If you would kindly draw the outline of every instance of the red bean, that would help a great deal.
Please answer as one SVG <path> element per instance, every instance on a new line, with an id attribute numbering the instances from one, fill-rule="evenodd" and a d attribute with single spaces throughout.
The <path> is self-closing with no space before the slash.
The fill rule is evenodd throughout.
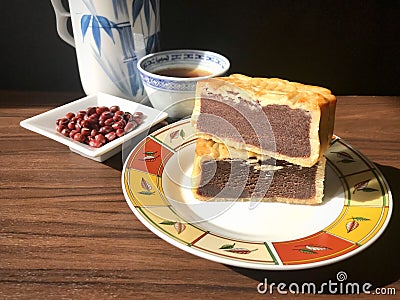
<path id="1" fill-rule="evenodd" d="M 61 131 L 67 127 L 61 124 L 56 127 L 56 131 L 60 133 L 63 132 Z"/>
<path id="2" fill-rule="evenodd" d="M 125 133 L 124 129 L 120 128 L 119 127 L 116 131 L 116 135 L 119 137 L 122 137 Z"/>
<path id="3" fill-rule="evenodd" d="M 63 117 L 65 118 L 61 118 L 59 122 L 59 124 L 66 125 L 68 124 L 69 120 L 70 119 Z"/>
<path id="4" fill-rule="evenodd" d="M 83 127 L 89 127 L 90 122 L 87 118 L 86 120 L 82 120 L 80 123 L 80 126 Z"/>
<path id="5" fill-rule="evenodd" d="M 117 130 L 124 127 L 125 126 L 121 126 L 121 123 L 117 122 L 113 124 L 112 123 L 112 128 L 115 130 Z"/>
<path id="6" fill-rule="evenodd" d="M 120 115 L 114 114 L 113 119 L 113 120 L 117 122 L 118 121 L 122 120 L 124 118 Z"/>
<path id="7" fill-rule="evenodd" d="M 90 107 L 88 108 L 87 109 L 87 114 L 90 116 L 94 114 L 96 114 L 96 107 Z"/>
<path id="8" fill-rule="evenodd" d="M 132 114 L 128 112 L 125 112 L 124 115 L 124 119 L 127 123 L 128 122 L 132 119 Z"/>
<path id="9" fill-rule="evenodd" d="M 76 123 L 71 121 L 72 122 L 69 122 L 67 126 L 69 128 L 67 129 L 73 130 L 71 129 L 75 129 L 75 127 Z"/>
<path id="10" fill-rule="evenodd" d="M 75 134 L 73 138 L 74 140 L 80 142 L 84 142 L 86 138 L 85 136 L 78 132 L 78 133 Z"/>
<path id="11" fill-rule="evenodd" d="M 109 111 L 107 111 L 103 112 L 100 116 L 100 119 L 108 119 L 113 117 L 114 115 L 113 113 Z"/>
<path id="12" fill-rule="evenodd" d="M 105 106 L 100 106 L 102 107 L 98 107 L 96 108 L 96 112 L 99 116 L 100 115 L 104 112 L 107 111 L 109 111 L 109 108 Z"/>
<path id="13" fill-rule="evenodd" d="M 71 130 L 69 134 L 69 137 L 72 138 L 73 138 L 76 133 L 79 133 L 75 130 Z"/>
<path id="14" fill-rule="evenodd" d="M 84 126 L 81 130 L 81 134 L 85 136 L 89 136 L 91 132 L 91 130 L 89 128 L 85 127 Z"/>
<path id="15" fill-rule="evenodd" d="M 65 136 L 68 137 L 70 132 L 70 130 L 66 128 L 64 128 L 60 133 Z"/>
<path id="16" fill-rule="evenodd" d="M 114 124 L 114 120 L 111 118 L 107 119 L 104 121 L 104 123 L 106 126 L 110 126 Z"/>
<path id="17" fill-rule="evenodd" d="M 120 107 L 116 105 L 115 106 L 111 106 L 110 109 L 111 112 L 115 113 L 116 111 L 120 111 Z"/>
<path id="18" fill-rule="evenodd" d="M 96 129 L 92 129 L 90 135 L 91 137 L 95 137 L 98 133 L 98 130 Z"/>
<path id="19" fill-rule="evenodd" d="M 113 131 L 110 132 L 105 135 L 105 137 L 107 141 L 111 141 L 115 139 L 116 137 L 117 139 L 117 136 L 115 132 Z"/>
<path id="20" fill-rule="evenodd" d="M 142 124 L 143 120 L 141 117 L 133 117 L 133 119 L 138 125 Z"/>
<path id="21" fill-rule="evenodd" d="M 139 118 L 143 118 L 143 112 L 135 112 L 133 115 L 134 118 L 139 117 Z"/>
<path id="22" fill-rule="evenodd" d="M 93 113 L 95 114 L 90 115 L 88 119 L 89 120 L 96 120 L 98 123 L 99 115 L 97 113 Z"/>
<path id="23" fill-rule="evenodd" d="M 82 118 L 83 119 L 86 114 L 86 113 L 87 112 L 82 110 L 78 112 L 77 116 L 78 118 Z"/>
<path id="24" fill-rule="evenodd" d="M 129 122 L 125 125 L 124 130 L 126 133 L 131 131 L 137 127 L 138 125 L 135 121 L 131 121 Z"/>
<path id="25" fill-rule="evenodd" d="M 119 110 L 115 112 L 115 115 L 123 116 L 124 114 L 124 112 L 120 110 Z"/>
<path id="26" fill-rule="evenodd" d="M 106 139 L 104 135 L 102 134 L 98 134 L 95 136 L 95 140 L 102 144 L 106 143 Z"/>
<path id="27" fill-rule="evenodd" d="M 104 126 L 99 129 L 99 133 L 104 134 L 106 134 L 112 131 L 114 129 L 110 126 Z"/>
<path id="28" fill-rule="evenodd" d="M 89 141 L 89 146 L 96 148 L 98 148 L 102 146 L 103 144 L 100 142 L 94 139 L 90 140 Z"/>
<path id="29" fill-rule="evenodd" d="M 72 119 L 74 116 L 75 118 L 75 114 L 71 112 L 69 112 L 64 116 L 68 119 Z"/>
<path id="30" fill-rule="evenodd" d="M 61 118 L 56 121 L 56 125 L 67 125 L 69 121 L 67 118 Z"/>

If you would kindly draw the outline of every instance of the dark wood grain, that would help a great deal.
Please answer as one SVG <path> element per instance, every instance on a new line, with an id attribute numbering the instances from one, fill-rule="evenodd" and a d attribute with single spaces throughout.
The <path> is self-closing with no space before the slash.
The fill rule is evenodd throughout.
<path id="1" fill-rule="evenodd" d="M 179 299 L 208 298 L 212 299 L 297 298 L 329 297 L 331 295 L 258 295 L 256 285 L 266 277 L 271 282 L 325 282 L 335 278 L 337 271 L 344 270 L 353 282 L 370 282 L 376 287 L 396 287 L 397 296 L 381 296 L 382 299 L 399 299 L 400 293 L 399 269 L 400 196 L 400 97 L 338 97 L 335 133 L 369 157 L 381 169 L 392 188 L 395 204 L 392 220 L 382 237 L 374 244 L 360 254 L 339 263 L 316 269 L 286 272 L 257 271 L 231 267 L 216 263 L 194 256 L 176 248 L 157 237 L 142 225 L 129 209 L 122 193 L 120 180 L 122 161 L 120 153 L 102 164 L 74 154 L 65 146 L 19 127 L 19 121 L 74 99 L 79 95 L 42 93 L 0 92 L 1 101 L 0 118 L 0 299 L 162 299 L 175 298 Z M 353 298 L 378 299 L 372 295 L 352 295 Z M 40 103 L 40 99 L 44 99 L 41 106 L 29 104 Z"/>

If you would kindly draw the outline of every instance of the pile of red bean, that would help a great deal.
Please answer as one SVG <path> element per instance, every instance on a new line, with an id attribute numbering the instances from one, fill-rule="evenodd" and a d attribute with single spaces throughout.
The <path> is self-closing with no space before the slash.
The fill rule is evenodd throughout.
<path id="1" fill-rule="evenodd" d="M 56 131 L 79 142 L 87 144 L 92 147 L 98 148 L 107 143 L 116 139 L 131 131 L 141 124 L 143 120 L 143 113 L 139 112 L 131 113 L 120 110 L 119 106 L 113 106 L 109 107 L 105 106 L 100 106 L 96 107 L 90 107 L 85 110 L 81 110 L 76 114 L 72 112 L 67 113 L 64 117 L 57 120 L 56 123 Z"/>

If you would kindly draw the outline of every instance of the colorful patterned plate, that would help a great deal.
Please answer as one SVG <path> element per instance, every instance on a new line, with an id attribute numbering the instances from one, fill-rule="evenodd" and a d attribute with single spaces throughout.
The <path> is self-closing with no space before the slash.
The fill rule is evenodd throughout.
<path id="1" fill-rule="evenodd" d="M 352 148 L 339 138 L 335 139 L 326 155 L 327 163 L 325 186 L 325 194 L 323 204 L 317 206 L 295 205 L 275 203 L 223 202 L 216 203 L 198 201 L 193 196 L 190 189 L 190 178 L 196 139 L 189 120 L 184 120 L 163 128 L 147 137 L 135 147 L 126 160 L 122 175 L 122 184 L 125 197 L 131 209 L 141 222 L 161 238 L 177 247 L 195 255 L 217 262 L 229 265 L 256 269 L 277 270 L 302 269 L 325 265 L 342 260 L 356 254 L 371 245 L 384 231 L 390 219 L 393 204 L 389 187 L 379 170 L 361 154 Z"/>

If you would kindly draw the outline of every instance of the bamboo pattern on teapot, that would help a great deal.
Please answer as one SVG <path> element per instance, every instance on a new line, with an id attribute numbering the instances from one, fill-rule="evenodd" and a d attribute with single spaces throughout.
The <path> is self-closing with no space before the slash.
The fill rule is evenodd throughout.
<path id="1" fill-rule="evenodd" d="M 136 96 L 140 91 L 143 96 L 144 90 L 136 65 L 139 58 L 135 50 L 135 44 L 134 35 L 132 30 L 135 26 L 139 26 L 143 36 L 143 41 L 145 48 L 145 54 L 155 51 L 159 49 L 159 15 L 158 11 L 159 7 L 159 0 L 133 0 L 130 8 L 126 0 L 110 0 L 113 6 L 115 19 L 119 22 L 114 22 L 103 16 L 97 14 L 94 6 L 91 0 L 82 0 L 90 13 L 82 15 L 80 22 L 82 35 L 84 40 L 88 33 L 90 27 L 95 46 L 92 49 L 97 61 L 105 73 L 119 89 L 125 94 Z M 111 62 L 101 57 L 102 31 L 110 38 L 115 46 L 115 38 L 118 37 L 121 43 L 123 55 L 121 66 L 125 64 L 126 70 L 121 69 L 116 69 Z M 130 12 L 131 10 L 132 24 L 130 20 Z M 125 82 L 124 78 L 129 78 L 128 82 Z M 117 33 L 116 37 L 113 32 Z"/>

